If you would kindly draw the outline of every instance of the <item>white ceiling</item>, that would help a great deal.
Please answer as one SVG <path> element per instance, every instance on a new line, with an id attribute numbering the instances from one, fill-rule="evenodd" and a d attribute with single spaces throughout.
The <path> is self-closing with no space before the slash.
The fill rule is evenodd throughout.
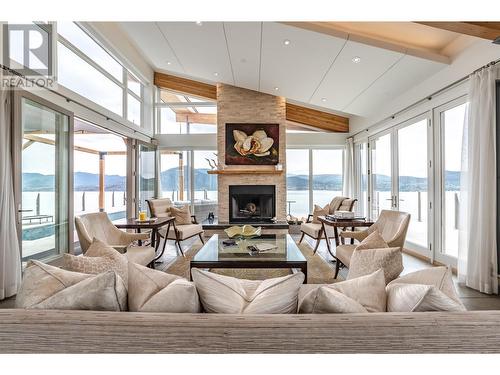
<path id="1" fill-rule="evenodd" d="M 278 23 L 266 22 L 205 22 L 201 26 L 194 22 L 122 22 L 121 26 L 139 50 L 156 70 L 184 76 L 209 82 L 221 82 L 288 98 L 293 101 L 323 108 L 330 111 L 362 116 L 368 116 L 381 105 L 444 68 L 447 64 L 406 54 L 349 40 L 349 35 L 337 37 Z M 351 60 L 359 56 L 362 60 L 356 64 Z M 291 41 L 289 45 L 283 44 L 286 39 Z"/>

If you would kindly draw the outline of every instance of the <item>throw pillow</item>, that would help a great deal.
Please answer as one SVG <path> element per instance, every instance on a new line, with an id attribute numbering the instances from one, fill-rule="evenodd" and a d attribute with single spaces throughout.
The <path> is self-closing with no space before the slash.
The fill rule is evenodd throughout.
<path id="1" fill-rule="evenodd" d="M 198 294 L 195 285 L 183 278 L 152 269 L 130 262 L 129 265 L 129 276 L 128 301 L 129 311 L 150 312 L 189 313 L 196 313 L 200 312 L 200 306 Z"/>
<path id="2" fill-rule="evenodd" d="M 376 230 L 365 238 L 356 248 L 357 250 L 368 249 L 375 249 L 386 248 L 390 247 L 388 245 L 378 231 Z"/>
<path id="3" fill-rule="evenodd" d="M 122 279 L 126 286 L 128 283 L 128 261 L 126 257 L 110 246 L 95 238 L 94 238 L 92 243 L 84 255 L 78 256 L 67 254 L 63 254 L 63 268 L 66 270 L 89 274 L 97 274 L 111 270 L 116 272 Z"/>
<path id="4" fill-rule="evenodd" d="M 306 295 L 299 306 L 299 313 L 313 313 L 320 311 L 324 313 L 357 312 L 362 312 L 357 304 L 361 305 L 367 312 L 381 312 L 386 311 L 386 296 L 384 272 L 381 269 L 372 274 L 324 286 L 313 290 Z M 337 293 L 326 293 L 330 291 L 321 291 L 324 294 L 319 294 L 322 289 L 330 289 L 358 303 L 354 304 L 344 298 L 340 301 L 325 301 L 329 299 L 333 300 L 339 297 Z"/>
<path id="5" fill-rule="evenodd" d="M 175 224 L 180 225 L 192 224 L 191 214 L 190 212 L 189 205 L 185 205 L 185 206 L 181 208 L 171 207 L 170 210 L 171 215 L 175 218 Z"/>
<path id="6" fill-rule="evenodd" d="M 300 273 L 259 281 L 240 279 L 216 274 L 196 269 L 192 269 L 192 276 L 205 311 L 209 313 L 248 314 L 283 314 L 296 313 L 298 302 L 298 295 L 299 289 L 304 280 L 304 274 Z"/>
<path id="7" fill-rule="evenodd" d="M 312 223 L 318 224 L 321 223 L 318 219 L 319 216 L 325 216 L 329 214 L 329 203 L 322 208 L 319 206 L 314 204 L 313 217 Z"/>
<path id="8" fill-rule="evenodd" d="M 299 309 L 299 313 L 315 313 L 319 314 L 324 313 L 360 313 L 367 312 L 367 309 L 355 300 L 329 287 L 322 286 L 318 288 L 316 292 L 311 297 L 309 300 L 310 303 L 301 303 Z"/>
<path id="9" fill-rule="evenodd" d="M 33 260 L 28 263 L 21 286 L 16 298 L 16 307 L 20 308 L 35 309 L 89 310 L 118 311 L 127 310 L 127 292 L 123 281 L 114 271 L 110 271 L 96 275 L 92 275 L 68 271 Z"/>
<path id="10" fill-rule="evenodd" d="M 397 278 L 403 270 L 403 263 L 402 254 L 399 248 L 393 248 L 369 249 L 361 250 L 355 249 L 350 260 L 349 270 L 347 279 L 351 279 L 370 274 L 379 269 L 383 269 L 386 284 Z"/>
<path id="11" fill-rule="evenodd" d="M 387 311 L 392 312 L 411 312 L 434 311 L 464 311 L 465 309 L 463 305 L 449 297 L 433 285 L 397 283 L 387 286 Z"/>
<path id="12" fill-rule="evenodd" d="M 388 287 L 394 284 L 415 284 L 432 285 L 456 302 L 462 304 L 454 286 L 452 276 L 452 272 L 450 268 L 445 266 L 439 266 L 421 270 L 404 275 L 394 280 L 388 284 Z"/>

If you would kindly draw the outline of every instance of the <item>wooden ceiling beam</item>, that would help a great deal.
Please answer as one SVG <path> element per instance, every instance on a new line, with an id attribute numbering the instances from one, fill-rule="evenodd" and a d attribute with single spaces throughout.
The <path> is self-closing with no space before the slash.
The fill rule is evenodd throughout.
<path id="1" fill-rule="evenodd" d="M 324 131 L 331 132 L 349 132 L 349 118 L 318 110 L 286 102 L 286 120 Z M 155 77 L 154 81 L 156 86 L 190 95 L 216 100 L 217 90 L 216 86 L 176 76 L 155 72 Z M 184 122 L 187 115 L 194 119 L 198 116 L 213 116 L 213 117 L 203 118 L 210 121 L 201 121 L 198 123 L 216 123 L 211 121 L 216 121 L 216 115 L 200 114 L 176 114 L 176 118 Z M 191 122 L 199 122 L 197 121 L 188 121 Z"/>
<path id="2" fill-rule="evenodd" d="M 217 90 L 215 85 L 208 84 L 201 82 L 188 79 L 163 73 L 155 72 L 154 77 L 154 84 L 158 87 L 179 92 L 186 94 L 214 100 L 218 99 L 217 98 Z"/>
<path id="3" fill-rule="evenodd" d="M 349 132 L 349 118 L 301 106 L 286 102 L 286 120 L 309 126 L 326 131 L 333 132 Z"/>
<path id="4" fill-rule="evenodd" d="M 329 22 L 281 22 L 284 24 L 305 30 L 311 31 L 334 37 L 348 40 L 375 47 L 405 54 L 428 60 L 446 64 L 450 64 L 451 62 L 449 57 L 433 51 L 415 47 L 406 43 L 392 42 L 380 37 L 365 35 L 361 33 L 344 30 L 336 24 Z"/>
<path id="5" fill-rule="evenodd" d="M 216 125 L 217 123 L 217 118 L 216 114 L 189 113 L 176 113 L 176 121 L 179 122 L 185 122 L 201 124 L 209 124 Z"/>
<path id="6" fill-rule="evenodd" d="M 500 44 L 500 22 L 416 22 L 416 23 L 436 28 L 476 37 L 489 40 Z"/>

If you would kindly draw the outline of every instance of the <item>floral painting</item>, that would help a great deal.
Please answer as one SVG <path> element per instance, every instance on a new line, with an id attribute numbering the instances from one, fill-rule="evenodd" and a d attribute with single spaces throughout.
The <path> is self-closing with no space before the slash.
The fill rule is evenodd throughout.
<path id="1" fill-rule="evenodd" d="M 225 165 L 276 165 L 279 161 L 279 124 L 234 124 L 228 123 L 226 126 L 226 140 Z"/>

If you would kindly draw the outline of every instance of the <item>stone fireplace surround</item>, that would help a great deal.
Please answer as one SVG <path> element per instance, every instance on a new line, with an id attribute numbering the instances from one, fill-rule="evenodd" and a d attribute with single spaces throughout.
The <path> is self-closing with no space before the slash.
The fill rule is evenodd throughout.
<path id="1" fill-rule="evenodd" d="M 229 185 L 275 185 L 275 204 L 276 218 L 281 221 L 286 220 L 286 105 L 285 98 L 261 93 L 224 84 L 217 84 L 217 150 L 219 166 L 223 166 L 225 171 L 233 169 L 240 170 L 251 170 L 253 174 L 218 174 L 218 223 L 229 223 Z M 282 173 L 266 173 L 275 170 L 275 166 L 225 166 L 225 123 L 261 123 L 266 124 L 275 123 L 279 124 L 279 162 L 283 168 Z"/>

